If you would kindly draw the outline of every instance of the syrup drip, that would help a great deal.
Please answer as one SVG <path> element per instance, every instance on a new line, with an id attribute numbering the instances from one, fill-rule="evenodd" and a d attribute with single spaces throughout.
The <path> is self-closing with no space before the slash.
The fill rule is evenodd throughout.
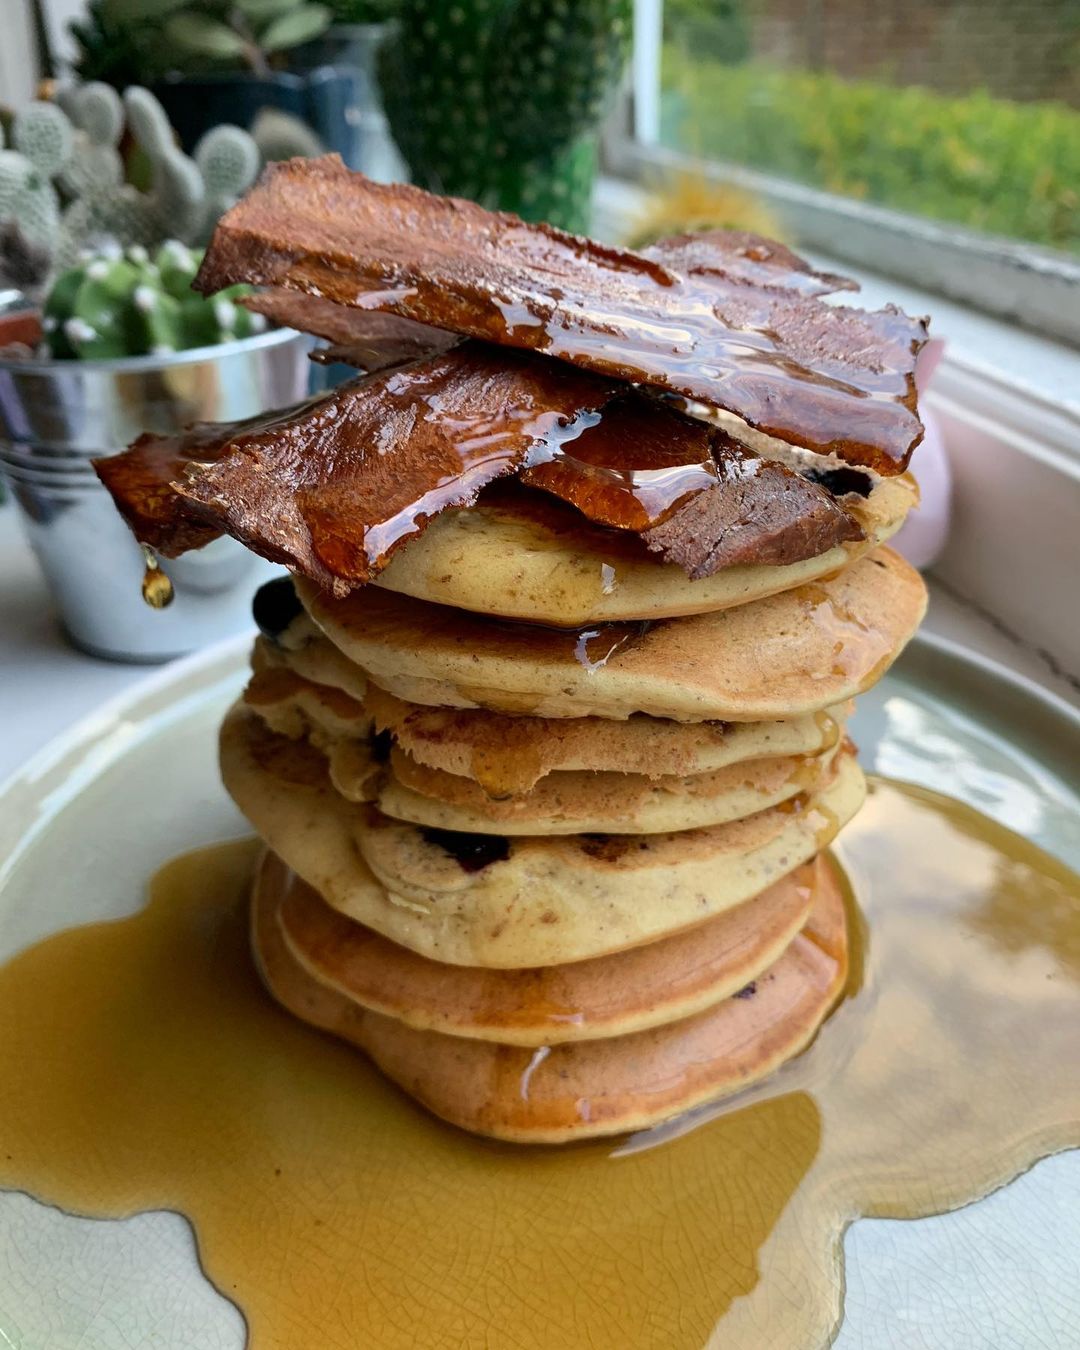
<path id="1" fill-rule="evenodd" d="M 718 449 L 728 446 L 728 438 L 713 428 L 675 413 L 669 406 L 630 393 L 612 401 L 595 420 L 576 437 L 558 444 L 541 442 L 530 454 L 528 464 L 520 473 L 520 481 L 529 486 L 541 488 L 573 505 L 594 523 L 639 532 L 663 522 L 688 498 L 716 486 L 720 482 L 714 457 L 714 441 Z"/>
<path id="2" fill-rule="evenodd" d="M 647 620 L 636 623 L 608 624 L 598 628 L 581 630 L 577 633 L 574 645 L 574 658 L 587 672 L 592 673 L 604 667 L 615 653 L 645 634 L 651 626 Z"/>
<path id="3" fill-rule="evenodd" d="M 171 580 L 167 574 L 161 570 L 158 558 L 150 548 L 143 546 L 142 550 L 145 563 L 145 568 L 141 584 L 141 591 L 144 602 L 152 608 L 161 610 L 171 604 L 175 597 L 175 591 Z"/>
<path id="4" fill-rule="evenodd" d="M 833 1333 L 841 1310 L 840 1240 L 845 1224 L 862 1213 L 913 1217 L 959 1206 L 1003 1183 L 1046 1154 L 1080 1142 L 1080 1058 L 1075 1054 L 1080 995 L 1080 897 L 1076 875 L 1034 846 L 962 805 L 924 790 L 878 781 L 866 808 L 844 832 L 837 848 L 855 894 L 853 972 L 845 998 L 807 1051 L 759 1087 L 640 1136 L 555 1150 L 494 1145 L 441 1125 L 384 1082 L 359 1055 L 290 1019 L 265 997 L 248 961 L 243 899 L 256 847 L 232 843 L 179 858 L 156 876 L 148 908 L 130 918 L 73 929 L 41 941 L 0 968 L 0 1072 L 12 1088 L 0 1128 L 0 1182 L 76 1212 L 112 1217 L 169 1207 L 191 1218 L 207 1276 L 244 1311 L 253 1348 L 364 1345 L 390 1350 L 428 1343 L 603 1350 L 643 1344 L 695 1350 L 714 1335 L 719 1345 L 819 1348 Z"/>

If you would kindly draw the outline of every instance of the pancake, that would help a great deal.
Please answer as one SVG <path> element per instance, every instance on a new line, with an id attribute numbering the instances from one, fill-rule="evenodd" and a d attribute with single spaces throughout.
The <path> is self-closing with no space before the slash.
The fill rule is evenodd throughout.
<path id="1" fill-rule="evenodd" d="M 743 989 L 778 959 L 807 920 L 813 902 L 820 910 L 826 902 L 823 891 L 837 886 L 836 874 L 821 854 L 759 895 L 687 932 L 618 954 L 566 965 L 511 971 L 452 966 L 423 958 L 337 913 L 273 854 L 266 853 L 255 877 L 256 896 L 268 891 L 290 953 L 314 979 L 356 1003 L 421 1029 L 517 1045 L 535 1046 L 627 1034 L 695 1014 Z"/>
<path id="2" fill-rule="evenodd" d="M 256 961 L 270 993 L 291 1013 L 362 1048 L 390 1079 L 439 1117 L 472 1132 L 516 1142 L 559 1143 L 644 1128 L 758 1081 L 806 1046 L 842 992 L 847 972 L 847 932 L 842 901 L 836 888 L 823 888 L 808 925 L 742 997 L 732 997 L 683 1020 L 618 1037 L 529 1048 L 423 1030 L 367 1009 L 314 979 L 292 955 L 276 919 L 277 897 L 271 888 L 261 887 L 252 908 L 252 943 Z"/>
<path id="3" fill-rule="evenodd" d="M 505 491 L 465 509 L 444 512 L 393 558 L 374 584 L 395 592 L 468 611 L 565 627 L 615 621 L 664 618 L 725 609 L 751 602 L 833 573 L 888 539 L 898 530 L 919 496 L 913 478 L 908 475 L 878 481 L 866 499 L 845 499 L 844 505 L 864 529 L 865 540 L 838 545 L 812 558 L 785 565 L 742 564 L 725 567 L 711 576 L 691 581 L 679 565 L 661 562 L 636 536 L 589 523 L 580 513 L 537 493 Z"/>
<path id="4" fill-rule="evenodd" d="M 457 965 L 510 968 L 561 964 L 621 951 L 694 926 L 753 897 L 815 855 L 857 811 L 865 798 L 865 781 L 851 753 L 838 753 L 830 779 L 814 794 L 725 825 L 661 835 L 515 837 L 433 834 L 344 800 L 327 781 L 323 757 L 304 743 L 275 736 L 239 704 L 226 716 L 221 735 L 221 768 L 226 789 L 262 839 L 335 909 L 423 956 Z"/>
<path id="5" fill-rule="evenodd" d="M 787 757 L 749 761 L 699 775 L 654 779 L 642 775 L 580 771 L 552 773 L 531 791 L 494 800 L 474 781 L 418 764 L 398 749 L 391 755 L 391 771 L 373 796 L 383 814 L 442 830 L 509 835 L 596 833 L 659 833 L 705 827 L 743 818 L 814 789 L 827 773 L 834 751 L 811 757 Z M 331 751 L 329 772 L 335 787 L 351 800 L 372 800 L 366 793 L 370 778 L 362 763 L 344 763 Z"/>
<path id="6" fill-rule="evenodd" d="M 611 625 L 578 633 L 501 622 L 370 588 L 337 600 L 298 577 L 296 588 L 306 610 L 338 650 L 365 671 L 372 682 L 405 700 L 442 706 L 478 707 L 550 718 L 596 716 L 622 719 L 636 712 L 679 720 L 768 721 L 804 715 L 846 700 L 877 681 L 912 636 L 925 611 L 926 589 L 918 573 L 895 552 L 883 547 L 847 567 L 836 576 L 729 610 L 641 625 Z"/>
<path id="7" fill-rule="evenodd" d="M 255 672 L 243 698 L 276 732 L 291 736 L 306 735 L 323 750 L 345 737 L 367 737 L 371 728 L 386 732 L 415 762 L 478 782 L 490 797 L 526 792 L 549 773 L 590 770 L 643 775 L 649 779 L 707 773 L 744 761 L 774 757 L 816 755 L 837 745 L 850 703 L 787 721 L 727 724 L 722 722 L 683 723 L 635 714 L 621 723 L 599 718 L 549 720 L 474 710 L 441 709 L 406 703 L 370 684 L 361 703 L 353 699 L 350 716 L 343 721 L 342 703 L 322 697 L 336 689 L 297 676 L 285 664 L 292 656 L 259 638 L 252 653 Z M 286 670 L 292 679 L 262 678 L 267 670 Z M 309 670 L 318 658 L 311 645 L 305 648 Z"/>
<path id="8" fill-rule="evenodd" d="M 851 706 L 846 704 L 786 721 L 729 724 L 717 721 L 686 723 L 636 714 L 621 722 L 595 717 L 549 720 L 525 716 L 509 716 L 484 710 L 443 709 L 405 703 L 372 684 L 365 702 L 377 728 L 389 730 L 397 744 L 419 763 L 477 781 L 491 796 L 527 791 L 550 772 L 589 770 L 639 774 L 652 778 L 710 772 L 751 759 L 821 753 L 837 744 Z"/>

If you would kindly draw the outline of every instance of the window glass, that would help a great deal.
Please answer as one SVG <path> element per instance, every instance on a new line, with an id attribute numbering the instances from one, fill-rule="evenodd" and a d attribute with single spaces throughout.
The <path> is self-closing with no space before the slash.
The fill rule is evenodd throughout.
<path id="1" fill-rule="evenodd" d="M 732 162 L 850 197 L 1058 250 L 1080 251 L 1080 0 L 842 0 L 665 0 L 661 73 L 660 138 L 663 144 L 697 156 Z"/>

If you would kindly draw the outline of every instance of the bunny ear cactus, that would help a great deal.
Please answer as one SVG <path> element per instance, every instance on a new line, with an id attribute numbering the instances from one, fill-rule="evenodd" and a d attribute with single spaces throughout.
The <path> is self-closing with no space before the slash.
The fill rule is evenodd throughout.
<path id="1" fill-rule="evenodd" d="M 207 133 L 197 149 L 197 160 L 181 153 L 162 105 L 148 90 L 133 85 L 122 99 L 106 84 L 93 83 L 64 91 L 64 104 L 33 102 L 15 116 L 11 132 L 12 148 L 0 148 L 0 232 L 5 240 L 0 262 L 6 276 L 11 263 L 24 275 L 26 249 L 38 261 L 44 252 L 56 271 L 74 267 L 86 252 L 106 246 L 153 248 L 171 237 L 192 245 L 207 240 L 219 215 L 252 185 L 261 162 L 259 147 L 248 133 L 235 126 L 220 126 Z M 118 147 L 126 125 L 149 167 L 150 191 L 145 193 L 126 181 Z"/>
<path id="2" fill-rule="evenodd" d="M 595 168 L 599 122 L 626 60 L 631 32 L 632 0 L 455 0 L 436 6 L 421 0 L 405 0 L 399 12 L 399 33 L 385 48 L 380 62 L 384 99 L 394 134 L 417 182 L 434 190 L 460 195 L 579 231 L 587 228 L 589 200 Z"/>
<path id="3" fill-rule="evenodd" d="M 169 234 L 191 244 L 201 237 L 206 219 L 205 190 L 202 176 L 196 163 L 178 148 L 167 116 L 159 101 L 146 88 L 134 87 L 125 91 L 123 100 L 129 128 L 136 142 L 150 160 L 152 185 L 149 195 L 149 207 L 157 227 L 157 239 Z"/>
<path id="4" fill-rule="evenodd" d="M 89 196 L 107 196 L 123 182 L 123 164 L 118 148 L 124 129 L 124 111 L 119 96 L 109 85 L 98 82 L 75 88 L 67 94 L 65 110 L 75 128 L 73 153 L 56 179 L 61 191 L 68 199 Z"/>
<path id="5" fill-rule="evenodd" d="M 207 238 L 216 221 L 253 183 L 259 171 L 261 161 L 259 150 L 252 136 L 237 126 L 220 125 L 207 132 L 195 148 L 193 158 L 202 179 L 205 197 L 202 232 Z"/>

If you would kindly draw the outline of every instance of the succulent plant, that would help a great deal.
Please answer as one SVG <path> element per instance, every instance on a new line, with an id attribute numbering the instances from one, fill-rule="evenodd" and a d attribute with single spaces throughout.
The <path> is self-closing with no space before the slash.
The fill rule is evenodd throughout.
<path id="1" fill-rule="evenodd" d="M 112 0 L 89 0 L 83 17 L 69 22 L 68 28 L 77 48 L 74 67 L 80 79 L 87 82 L 105 81 L 116 90 L 158 78 L 168 69 L 170 53 L 161 39 L 160 28 L 143 15 L 117 16 Z"/>
<path id="2" fill-rule="evenodd" d="M 156 355 L 227 341 L 261 331 L 266 321 L 234 303 L 237 296 L 249 292 L 249 287 L 237 286 L 205 299 L 190 290 L 201 254 L 172 239 L 161 245 L 152 257 L 144 247 L 111 248 L 60 274 L 43 305 L 43 324 L 50 355 L 61 358 L 104 359 L 151 354 Z"/>
<path id="3" fill-rule="evenodd" d="M 267 71 L 275 54 L 318 37 L 331 22 L 331 11 L 325 5 L 304 0 L 151 0 L 99 0 L 86 21 L 71 28 L 82 49 L 79 69 L 94 61 L 100 67 L 92 73 L 99 74 L 108 61 L 109 39 L 126 47 L 134 60 L 151 48 L 149 72 L 152 77 L 162 73 L 162 51 L 168 51 L 170 67 L 191 72 L 213 68 L 246 67 L 259 72 Z M 146 70 L 140 70 L 136 79 L 147 79 Z"/>
<path id="4" fill-rule="evenodd" d="M 397 34 L 381 54 L 383 97 L 394 134 L 418 184 L 439 191 L 453 193 L 581 231 L 587 224 L 589 195 L 595 170 L 598 124 L 625 62 L 630 39 L 632 0 L 453 0 L 452 4 L 432 5 L 423 0 L 402 0 Z"/>
<path id="5" fill-rule="evenodd" d="M 60 109 L 50 104 L 32 103 L 17 111 L 11 126 L 12 149 L 0 149 L 0 222 L 13 220 L 30 246 L 51 250 L 55 248 L 59 230 L 60 208 L 59 196 L 51 180 L 53 174 L 63 169 L 71 153 L 73 138 L 70 124 Z"/>

